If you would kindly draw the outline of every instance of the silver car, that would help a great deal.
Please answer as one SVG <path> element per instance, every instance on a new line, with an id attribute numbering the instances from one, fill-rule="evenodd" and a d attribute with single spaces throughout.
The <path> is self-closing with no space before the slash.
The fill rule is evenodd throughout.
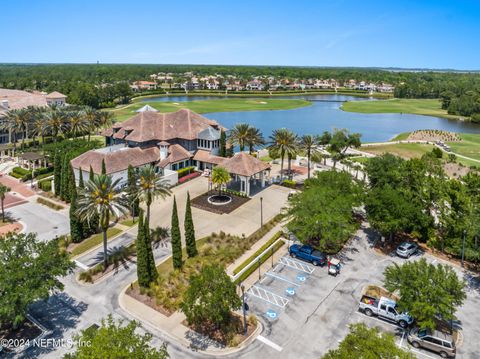
<path id="1" fill-rule="evenodd" d="M 397 255 L 404 258 L 408 258 L 412 255 L 416 253 L 418 250 L 418 245 L 414 243 L 410 242 L 403 242 L 397 247 L 396 251 Z"/>
<path id="2" fill-rule="evenodd" d="M 456 354 L 456 349 L 455 342 L 453 338 L 450 334 L 440 331 L 436 330 L 433 331 L 424 329 L 412 328 L 407 337 L 408 342 L 416 348 L 423 348 L 437 353 L 443 358 L 454 358 Z"/>

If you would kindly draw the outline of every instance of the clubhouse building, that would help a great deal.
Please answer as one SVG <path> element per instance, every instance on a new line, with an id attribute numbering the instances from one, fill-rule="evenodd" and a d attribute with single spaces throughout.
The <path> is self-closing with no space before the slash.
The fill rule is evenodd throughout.
<path id="1" fill-rule="evenodd" d="M 219 157 L 221 132 L 228 130 L 215 121 L 206 118 L 188 109 L 181 109 L 172 113 L 160 113 L 155 109 L 147 105 L 137 111 L 136 115 L 126 121 L 115 124 L 103 133 L 106 139 L 106 147 L 87 152 L 70 161 L 78 181 L 80 169 L 84 178 L 88 178 L 88 174 L 91 166 L 94 173 L 101 174 L 102 162 L 105 162 L 106 171 L 114 180 L 119 179 L 119 186 L 124 187 L 127 183 L 127 173 L 129 165 L 138 168 L 149 165 L 153 165 L 157 173 L 171 186 L 177 184 L 178 180 L 177 170 L 191 166 L 206 173 L 215 166 L 220 165 L 229 171 L 233 179 L 232 184 L 237 190 L 250 195 L 252 186 L 265 187 L 270 165 L 246 153 L 239 153 L 230 158 Z"/>

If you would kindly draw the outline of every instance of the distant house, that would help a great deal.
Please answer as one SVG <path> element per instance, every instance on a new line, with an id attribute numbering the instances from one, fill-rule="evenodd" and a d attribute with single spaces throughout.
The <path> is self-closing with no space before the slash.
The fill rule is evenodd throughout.
<path id="1" fill-rule="evenodd" d="M 157 84 L 156 82 L 148 81 L 135 81 L 131 86 L 130 84 L 131 89 L 136 92 L 149 90 L 153 90 L 157 88 Z"/>
<path id="2" fill-rule="evenodd" d="M 66 96 L 60 93 L 55 91 L 46 95 L 46 101 L 48 106 L 61 106 L 65 105 L 66 101 Z"/>
<path id="3" fill-rule="evenodd" d="M 376 87 L 378 92 L 389 93 L 394 92 L 395 87 L 393 85 L 386 83 L 382 83 Z"/>
<path id="4" fill-rule="evenodd" d="M 262 91 L 265 89 L 265 85 L 260 81 L 255 79 L 256 80 L 254 80 L 247 82 L 246 87 L 247 90 L 254 91 Z"/>

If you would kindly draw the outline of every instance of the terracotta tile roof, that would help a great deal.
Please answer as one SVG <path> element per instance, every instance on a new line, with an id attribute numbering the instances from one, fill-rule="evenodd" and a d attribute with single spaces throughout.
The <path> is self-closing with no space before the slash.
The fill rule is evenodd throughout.
<path id="1" fill-rule="evenodd" d="M 168 151 L 169 153 L 167 157 L 161 161 L 159 165 L 160 167 L 164 167 L 169 164 L 181 161 L 190 159 L 192 156 L 192 154 L 181 146 L 177 144 L 176 144 L 169 146 Z"/>
<path id="2" fill-rule="evenodd" d="M 270 169 L 270 165 L 246 153 L 242 152 L 230 158 L 229 158 L 222 162 L 221 166 L 227 169 L 230 173 L 239 175 L 244 176 L 252 176 L 262 171 Z"/>
<path id="3" fill-rule="evenodd" d="M 226 160 L 226 158 L 218 156 L 213 155 L 209 152 L 205 150 L 197 150 L 197 151 L 194 156 L 193 159 L 199 161 L 213 164 L 218 165 L 222 163 L 222 162 Z"/>
<path id="4" fill-rule="evenodd" d="M 39 93 L 31 93 L 26 91 L 18 90 L 4 89 L 0 88 L 0 105 L 4 100 L 8 101 L 8 108 L 0 107 L 0 115 L 3 115 L 6 111 L 14 109 L 19 109 L 24 108 L 28 106 L 47 106 L 46 96 Z"/>
<path id="5" fill-rule="evenodd" d="M 66 98 L 67 96 L 59 92 L 55 91 L 53 92 L 52 92 L 47 95 L 46 94 L 46 98 L 53 99 L 62 98 Z"/>
<path id="6" fill-rule="evenodd" d="M 81 168 L 87 172 L 91 166 L 95 174 L 101 174 L 102 160 L 105 161 L 106 170 L 107 174 L 118 172 L 127 169 L 129 165 L 136 167 L 158 161 L 160 156 L 158 148 L 154 147 L 143 149 L 139 147 L 132 147 L 134 148 L 125 147 L 109 151 L 109 147 L 96 150 L 91 150 L 77 157 L 70 162 L 73 168 L 77 169 Z"/>
<path id="7" fill-rule="evenodd" d="M 133 130 L 126 136 L 126 140 L 138 142 L 154 141 L 166 141 L 177 138 L 188 140 L 193 140 L 197 138 L 197 134 L 211 126 L 216 128 L 225 129 L 219 125 L 216 121 L 208 119 L 188 109 L 181 109 L 172 113 L 161 113 L 150 111 L 141 112 L 122 123 L 118 123 L 113 126 L 115 128 L 130 126 Z M 111 133 L 106 131 L 103 133 Z"/>

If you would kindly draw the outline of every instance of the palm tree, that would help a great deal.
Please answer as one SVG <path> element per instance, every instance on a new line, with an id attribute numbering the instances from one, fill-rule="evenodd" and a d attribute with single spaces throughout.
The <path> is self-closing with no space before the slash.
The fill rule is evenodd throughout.
<path id="1" fill-rule="evenodd" d="M 78 208 L 76 214 L 83 220 L 89 222 L 94 218 L 98 218 L 103 234 L 104 260 L 104 268 L 108 267 L 107 242 L 107 232 L 110 222 L 112 216 L 117 218 L 124 214 L 128 213 L 128 205 L 126 197 L 117 190 L 117 186 L 120 179 L 113 181 L 111 176 L 103 175 L 94 175 L 93 179 L 88 181 L 83 189 L 80 191 L 77 204 Z"/>
<path id="2" fill-rule="evenodd" d="M 68 117 L 68 124 L 69 130 L 73 137 L 74 139 L 77 135 L 77 133 L 83 133 L 87 131 L 88 131 L 89 127 L 87 120 L 83 111 L 70 111 Z"/>
<path id="3" fill-rule="evenodd" d="M 47 110 L 45 107 L 35 106 L 29 106 L 28 109 L 30 113 L 29 130 L 32 137 L 32 140 L 35 144 L 37 135 L 42 137 L 42 147 L 44 140 L 44 133 L 45 125 L 44 116 Z"/>
<path id="4" fill-rule="evenodd" d="M 26 133 L 30 119 L 30 112 L 26 109 L 14 109 L 7 112 L 2 121 L 1 128 L 9 131 L 10 135 L 9 142 L 13 142 L 15 148 L 16 144 L 17 136 L 20 132 L 22 135 L 22 149 L 24 146 L 24 142 Z"/>
<path id="5" fill-rule="evenodd" d="M 312 156 L 314 156 L 318 153 L 317 146 L 318 143 L 316 137 L 311 135 L 305 135 L 301 137 L 300 142 L 300 148 L 306 152 L 307 158 L 308 178 L 310 178 L 311 164 L 311 160 Z"/>
<path id="6" fill-rule="evenodd" d="M 229 172 L 223 167 L 219 166 L 217 166 L 213 168 L 212 173 L 212 183 L 216 185 L 219 191 L 219 195 L 221 195 L 221 189 L 222 185 L 227 184 L 231 179 Z"/>
<path id="7" fill-rule="evenodd" d="M 88 137 L 88 141 L 90 141 L 90 136 L 92 131 L 95 131 L 96 127 L 97 129 L 99 125 L 99 111 L 96 110 L 90 107 L 87 107 L 84 112 L 85 112 L 85 116 L 88 123 L 89 130 Z"/>
<path id="8" fill-rule="evenodd" d="M 138 185 L 137 198 L 139 198 L 141 202 L 145 202 L 147 208 L 147 212 L 146 217 L 150 223 L 150 207 L 153 201 L 157 196 L 163 199 L 172 194 L 171 192 L 167 187 L 165 182 L 156 174 L 153 166 L 149 165 L 141 168 L 138 175 Z"/>
<path id="9" fill-rule="evenodd" d="M 0 200 L 2 215 L 2 222 L 5 222 L 5 218 L 4 203 L 5 198 L 7 193 L 11 191 L 10 187 L 3 185 L 5 184 L 0 184 Z"/>
<path id="10" fill-rule="evenodd" d="M 248 131 L 248 135 L 246 140 L 246 144 L 248 144 L 249 148 L 249 153 L 252 154 L 255 146 L 260 146 L 265 144 L 265 141 L 263 136 L 260 130 L 257 128 L 253 126 L 249 126 Z"/>
<path id="11" fill-rule="evenodd" d="M 55 108 L 45 114 L 45 131 L 51 134 L 55 142 L 57 142 L 57 138 L 59 134 L 65 132 L 67 128 L 67 117 L 66 112 Z"/>
<path id="12" fill-rule="evenodd" d="M 100 111 L 98 117 L 98 127 L 102 128 L 109 127 L 112 125 L 114 117 L 114 115 L 112 112 L 106 111 Z"/>
<path id="13" fill-rule="evenodd" d="M 232 145 L 238 145 L 240 149 L 241 152 L 243 152 L 245 148 L 245 146 L 249 137 L 250 126 L 249 125 L 244 123 L 239 123 L 241 124 L 236 124 L 233 129 L 231 129 L 229 136 L 229 140 Z"/>
<path id="14" fill-rule="evenodd" d="M 281 162 L 281 179 L 283 179 L 284 160 L 286 154 L 289 158 L 289 173 L 290 171 L 290 161 L 293 156 L 297 151 L 297 136 L 291 131 L 283 128 L 274 131 L 270 137 L 269 148 L 276 151 L 280 154 Z"/>

